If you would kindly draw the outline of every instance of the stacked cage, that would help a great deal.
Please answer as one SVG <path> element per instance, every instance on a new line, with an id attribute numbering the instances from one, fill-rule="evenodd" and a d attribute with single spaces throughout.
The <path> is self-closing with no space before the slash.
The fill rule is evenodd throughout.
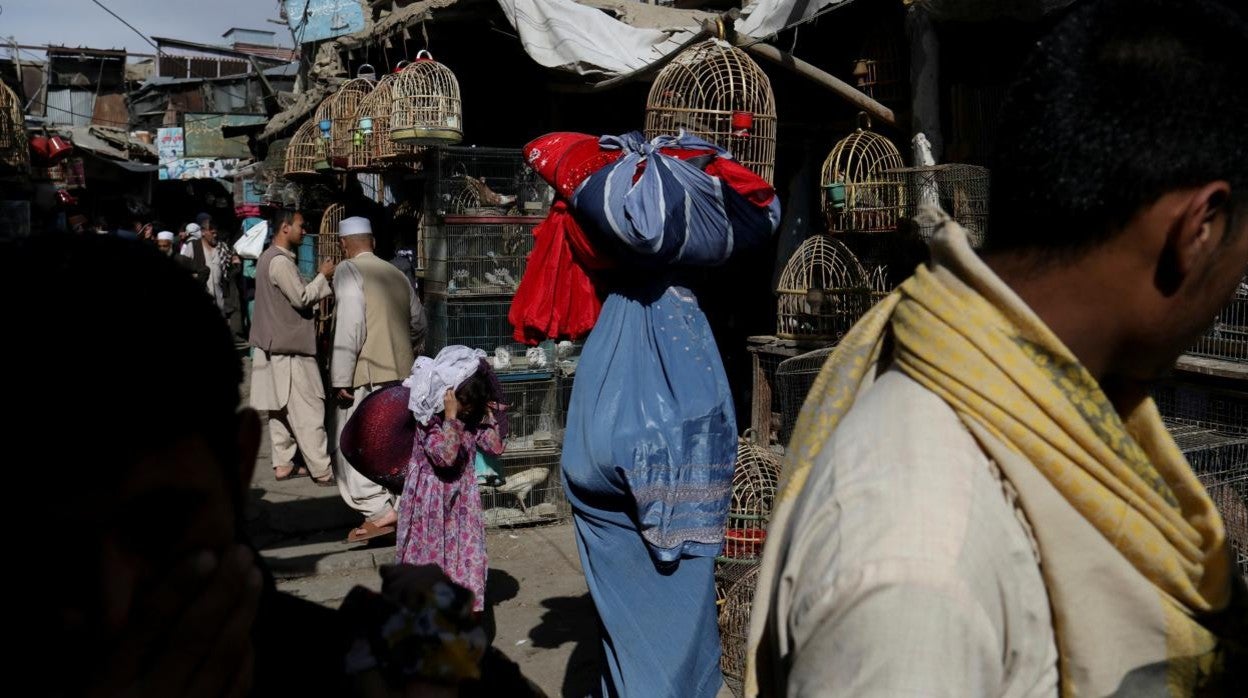
<path id="1" fill-rule="evenodd" d="M 15 92 L 0 82 L 0 164 L 8 168 L 21 171 L 29 166 L 29 151 L 25 126 L 25 119 L 21 103 Z"/>
<path id="2" fill-rule="evenodd" d="M 528 167 L 518 149 L 438 147 L 430 161 L 429 199 L 418 245 L 419 263 L 425 274 L 425 306 L 430 326 L 426 350 L 432 355 L 449 345 L 462 345 L 484 350 L 499 376 L 510 425 L 505 454 L 498 463 L 502 484 L 483 484 L 482 494 L 487 526 L 507 526 L 565 520 L 570 514 L 558 471 L 564 421 L 561 386 L 554 343 L 529 348 L 516 342 L 507 315 L 533 245 L 533 233 L 554 195 Z"/>
<path id="3" fill-rule="evenodd" d="M 1221 513 L 1241 573 L 1248 582 L 1248 393 L 1191 383 L 1169 382 L 1154 390 L 1154 399 L 1179 447 Z"/>
<path id="4" fill-rule="evenodd" d="M 1233 299 L 1219 314 L 1213 325 L 1188 353 L 1198 356 L 1248 365 L 1248 276 L 1240 284 Z"/>
<path id="5" fill-rule="evenodd" d="M 722 554 L 717 558 L 716 585 L 722 648 L 721 667 L 726 680 L 736 689 L 744 678 L 746 641 L 754 588 L 780 479 L 780 459 L 774 452 L 743 439 L 739 444 Z"/>
<path id="6" fill-rule="evenodd" d="M 798 418 L 812 387 L 828 358 L 836 348 L 828 347 L 800 355 L 782 362 L 777 369 L 775 382 L 780 414 L 779 443 L 787 446 L 790 440 Z"/>

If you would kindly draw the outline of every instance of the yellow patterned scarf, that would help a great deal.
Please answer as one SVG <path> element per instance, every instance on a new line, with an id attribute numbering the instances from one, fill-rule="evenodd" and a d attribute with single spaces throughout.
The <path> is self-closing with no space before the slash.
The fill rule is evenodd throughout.
<path id="1" fill-rule="evenodd" d="M 1061 342 L 971 250 L 959 225 L 945 220 L 932 246 L 934 260 L 868 313 L 842 341 L 816 380 L 794 433 L 761 574 L 750 643 L 747 695 L 758 694 L 758 649 L 769 613 L 762 612 L 773 596 L 793 504 L 822 448 L 873 376 L 887 341 L 892 338 L 892 360 L 904 373 L 947 402 L 974 433 L 988 434 L 1037 469 L 1059 494 L 1154 587 L 1164 620 L 1166 683 L 1175 694 L 1188 695 L 1220 671 L 1220 639 L 1196 619 L 1226 609 L 1231 597 L 1230 562 L 1222 519 L 1166 429 L 1151 399 L 1121 419 L 1095 380 Z M 1041 566 L 1053 606 L 1063 696 L 1081 694 L 1067 667 L 1070 635 L 1078 627 L 1052 589 L 1061 583 L 1045 565 L 1042 543 Z"/>

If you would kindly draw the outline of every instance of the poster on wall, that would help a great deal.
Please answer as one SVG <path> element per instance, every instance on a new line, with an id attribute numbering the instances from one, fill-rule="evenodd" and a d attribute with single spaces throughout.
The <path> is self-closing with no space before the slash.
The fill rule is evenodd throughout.
<path id="1" fill-rule="evenodd" d="M 362 31 L 366 26 L 362 3 L 357 0 L 285 0 L 284 7 L 287 21 L 298 43 L 318 42 L 337 37 Z"/>
<path id="2" fill-rule="evenodd" d="M 234 176 L 241 162 L 236 158 L 185 158 L 184 132 L 182 128 L 160 128 L 157 133 L 157 146 L 159 157 L 159 180 L 216 179 Z"/>

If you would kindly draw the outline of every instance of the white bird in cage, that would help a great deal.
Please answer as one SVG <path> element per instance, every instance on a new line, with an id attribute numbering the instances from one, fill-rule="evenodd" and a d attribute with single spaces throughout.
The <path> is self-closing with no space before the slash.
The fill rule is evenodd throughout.
<path id="1" fill-rule="evenodd" d="M 557 354 L 558 358 L 563 359 L 571 356 L 574 349 L 574 344 L 570 341 L 565 340 L 559 342 L 557 345 Z"/>
<path id="2" fill-rule="evenodd" d="M 494 370 L 499 371 L 510 368 L 512 360 L 510 351 L 504 347 L 497 347 L 495 351 L 495 355 L 492 362 Z"/>
<path id="3" fill-rule="evenodd" d="M 541 347 L 529 347 L 526 352 L 526 359 L 529 367 L 540 368 L 544 368 L 547 364 L 547 358 L 546 353 Z"/>
<path id="4" fill-rule="evenodd" d="M 479 487 L 483 493 L 498 493 L 515 495 L 521 508 L 527 516 L 528 511 L 527 500 L 533 489 L 543 483 L 549 478 L 550 469 L 542 467 L 535 467 L 507 477 L 505 483 L 496 487 L 486 486 Z"/>

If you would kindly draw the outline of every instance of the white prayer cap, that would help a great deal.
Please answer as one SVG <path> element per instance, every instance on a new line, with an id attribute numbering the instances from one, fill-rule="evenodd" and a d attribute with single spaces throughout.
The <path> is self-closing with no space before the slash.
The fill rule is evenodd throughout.
<path id="1" fill-rule="evenodd" d="M 358 235 L 372 234 L 371 224 L 368 219 L 361 217 L 350 217 L 342 220 L 339 226 L 339 236 L 344 237 Z"/>
<path id="2" fill-rule="evenodd" d="M 167 231 L 162 231 L 157 234 L 157 241 L 174 241 L 176 236 L 173 232 Z"/>
<path id="3" fill-rule="evenodd" d="M 192 239 L 198 239 L 202 234 L 201 228 L 198 224 L 192 223 L 186 226 L 185 231 Z"/>

